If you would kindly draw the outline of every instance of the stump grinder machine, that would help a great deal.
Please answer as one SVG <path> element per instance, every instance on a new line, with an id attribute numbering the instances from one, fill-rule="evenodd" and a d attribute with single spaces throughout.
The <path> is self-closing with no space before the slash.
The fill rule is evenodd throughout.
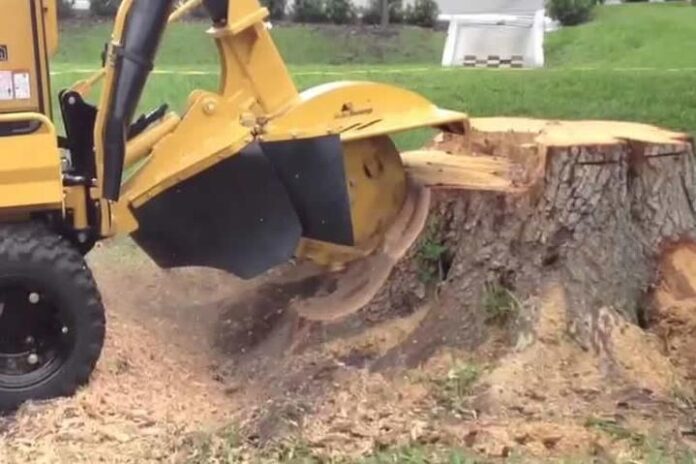
<path id="1" fill-rule="evenodd" d="M 496 190 L 514 189 L 508 172 L 513 168 L 500 159 L 461 154 L 455 156 L 433 150 L 399 153 L 390 135 L 421 127 L 434 127 L 446 132 L 463 133 L 469 129 L 465 114 L 441 109 L 419 95 L 387 85 L 367 82 L 337 82 L 298 92 L 267 30 L 268 11 L 255 0 L 202 0 L 213 24 L 207 32 L 217 46 L 220 62 L 220 83 L 218 91 L 193 90 L 181 116 L 169 111 L 166 104 L 136 119 L 136 112 L 166 26 L 200 5 L 201 0 L 191 0 L 175 9 L 176 0 L 123 0 L 115 20 L 113 34 L 104 52 L 102 71 L 57 94 L 65 135 L 58 135 L 53 118 L 49 60 L 58 45 L 56 0 L 3 0 L 0 18 L 0 410 L 11 410 L 27 400 L 69 395 L 88 380 L 100 354 L 105 334 L 105 313 L 98 290 L 84 257 L 100 239 L 127 234 L 161 267 L 206 266 L 224 270 L 249 279 L 292 259 L 311 260 L 336 277 L 333 291 L 312 297 L 295 308 L 301 318 L 320 321 L 336 319 L 361 308 L 373 297 L 422 230 L 427 217 L 431 186 Z M 92 90 L 99 94 L 95 104 L 88 102 Z"/>

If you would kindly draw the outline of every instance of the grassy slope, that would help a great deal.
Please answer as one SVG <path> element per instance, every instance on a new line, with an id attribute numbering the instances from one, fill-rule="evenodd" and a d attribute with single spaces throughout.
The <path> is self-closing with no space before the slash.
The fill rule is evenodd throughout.
<path id="1" fill-rule="evenodd" d="M 689 48 L 696 34 L 696 8 L 682 3 L 650 4 L 635 4 L 598 8 L 595 20 L 587 24 L 573 28 L 567 28 L 550 35 L 547 45 L 547 59 L 552 67 L 636 67 L 669 68 L 696 67 L 696 54 Z"/>
<path id="2" fill-rule="evenodd" d="M 696 133 L 696 74 L 693 70 L 667 71 L 663 69 L 696 66 L 696 54 L 689 51 L 690 42 L 696 34 L 696 8 L 684 5 L 664 4 L 640 4 L 599 8 L 595 22 L 575 28 L 568 28 L 550 35 L 547 42 L 549 69 L 530 71 L 446 70 L 437 67 L 444 38 L 442 34 L 410 28 L 385 36 L 365 32 L 306 26 L 273 28 L 273 34 L 293 72 L 300 89 L 339 79 L 375 80 L 392 83 L 420 92 L 440 105 L 478 116 L 501 115 L 520 115 L 553 118 L 594 118 L 632 120 L 653 123 Z M 179 24 L 170 30 L 157 64 L 162 68 L 215 69 L 216 55 L 200 23 Z M 108 29 L 106 24 L 87 27 L 67 27 L 64 32 L 62 53 L 55 59 L 55 69 L 62 70 L 94 66 Z M 142 106 L 150 107 L 165 101 L 181 107 L 190 88 L 215 89 L 215 76 L 153 76 Z M 79 78 L 80 74 L 62 74 L 55 77 L 55 89 Z M 426 135 L 420 134 L 402 141 L 402 145 L 416 146 Z M 649 68 L 654 70 L 617 70 L 616 67 Z M 384 72 L 395 68 L 409 71 L 402 73 Z M 338 67 L 332 64 L 342 60 L 349 62 Z M 413 68 L 434 68 L 424 72 Z"/>
<path id="3" fill-rule="evenodd" d="M 396 28 L 383 32 L 373 28 L 348 28 L 329 26 L 297 25 L 289 26 L 281 24 L 275 26 L 270 32 L 288 64 L 303 66 L 309 65 L 368 64 L 382 63 L 399 64 L 424 63 L 438 64 L 445 38 L 444 33 L 414 27 Z M 212 40 L 204 33 L 208 26 L 208 22 L 184 22 L 168 28 L 156 63 L 162 67 L 186 67 L 217 66 L 217 56 Z M 86 24 L 70 22 L 62 28 L 61 47 L 58 55 L 54 61 L 60 66 L 65 63 L 93 66 L 99 62 L 99 53 L 110 34 L 110 23 Z"/>

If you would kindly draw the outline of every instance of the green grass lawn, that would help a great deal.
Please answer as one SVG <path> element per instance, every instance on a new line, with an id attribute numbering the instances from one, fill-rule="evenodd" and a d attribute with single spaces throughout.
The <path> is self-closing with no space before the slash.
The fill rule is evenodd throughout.
<path id="1" fill-rule="evenodd" d="M 598 8 L 594 21 L 574 28 L 566 28 L 549 36 L 546 48 L 548 64 L 552 67 L 595 67 L 610 68 L 633 67 L 670 68 L 696 67 L 696 53 L 688 46 L 696 37 L 696 8 L 683 3 L 646 4 L 635 3 L 626 5 Z"/>
<path id="2" fill-rule="evenodd" d="M 445 34 L 416 28 L 393 29 L 383 34 L 373 29 L 304 26 L 276 26 L 272 33 L 301 89 L 334 80 L 371 80 L 390 83 L 417 91 L 442 106 L 480 116 L 498 115 L 577 119 L 617 119 L 652 123 L 696 134 L 696 53 L 689 47 L 696 34 L 696 8 L 682 4 L 634 4 L 599 8 L 594 22 L 574 28 L 567 28 L 549 35 L 547 40 L 548 68 L 541 70 L 487 70 L 443 69 L 438 66 Z M 59 89 L 82 77 L 84 73 L 66 71 L 97 67 L 102 44 L 109 35 L 109 24 L 77 25 L 71 23 L 63 28 L 62 49 L 54 61 L 54 88 Z M 156 65 L 163 69 L 216 70 L 216 52 L 205 32 L 206 24 L 195 22 L 175 25 L 169 30 Z M 165 101 L 180 108 L 192 88 L 216 89 L 216 76 L 153 75 L 141 106 L 148 108 Z M 422 133 L 402 140 L 401 146 L 416 146 L 428 135 Z"/>
<path id="3" fill-rule="evenodd" d="M 384 31 L 374 27 L 345 27 L 326 25 L 289 25 L 282 23 L 274 26 L 271 33 L 286 61 L 293 65 L 317 65 L 376 64 L 380 63 L 401 64 L 423 63 L 434 64 L 439 63 L 445 38 L 445 33 L 416 27 L 394 27 Z M 205 33 L 210 24 L 206 21 L 186 21 L 171 26 L 167 31 L 156 63 L 161 67 L 203 67 L 217 65 L 217 53 L 211 38 Z M 94 66 L 99 63 L 99 55 L 111 32 L 111 24 L 102 22 L 87 24 L 81 21 L 69 21 L 61 29 L 61 46 L 55 61 L 59 66 L 64 64 Z"/>

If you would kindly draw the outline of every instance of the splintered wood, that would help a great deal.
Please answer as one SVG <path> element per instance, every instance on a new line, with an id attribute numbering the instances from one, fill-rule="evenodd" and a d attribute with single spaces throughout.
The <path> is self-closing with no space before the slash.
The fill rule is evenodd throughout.
<path id="1" fill-rule="evenodd" d="M 610 173 L 609 169 L 598 169 L 603 164 L 626 163 L 637 157 L 664 156 L 674 153 L 689 153 L 690 145 L 685 135 L 639 124 L 593 121 L 563 122 L 522 119 L 491 118 L 472 120 L 471 130 L 463 135 L 443 133 L 426 149 L 402 153 L 402 159 L 409 177 L 420 189 L 412 191 L 399 216 L 386 234 L 384 243 L 366 258 L 350 263 L 347 267 L 325 275 L 325 282 L 313 297 L 296 299 L 292 304 L 295 313 L 308 320 L 328 322 L 342 318 L 368 305 L 388 280 L 395 266 L 417 240 L 425 225 L 431 197 L 424 193 L 431 189 L 507 195 L 513 202 L 529 196 L 530 188 L 537 186 L 553 195 L 560 195 L 559 199 L 549 198 L 549 203 L 557 203 L 555 222 L 572 228 L 584 205 L 598 202 L 596 196 L 604 194 L 593 185 Z M 491 212 L 490 204 L 486 202 L 482 206 L 486 212 Z M 579 198 L 569 201 L 567 191 Z M 586 178 L 579 187 L 572 184 Z M 542 234 L 553 234 L 550 229 Z"/>
<path id="2" fill-rule="evenodd" d="M 542 180 L 545 174 L 548 155 L 555 149 L 578 147 L 641 144 L 661 147 L 655 153 L 645 152 L 646 156 L 664 156 L 671 153 L 682 153 L 689 150 L 690 142 L 688 136 L 649 125 L 623 122 L 597 121 L 553 121 L 517 118 L 483 118 L 471 120 L 471 133 L 463 135 L 442 133 L 427 149 L 402 153 L 404 165 L 411 178 L 423 185 L 434 188 L 500 192 L 520 192 L 528 189 Z"/>
<path id="3" fill-rule="evenodd" d="M 432 340 L 448 340 L 446 345 L 474 349 L 485 339 L 487 315 L 480 302 L 489 297 L 490 288 L 502 288 L 515 295 L 520 327 L 534 327 L 542 309 L 542 294 L 551 282 L 564 290 L 566 333 L 584 348 L 598 353 L 614 365 L 632 365 L 631 349 L 618 350 L 613 329 L 625 323 L 637 326 L 651 317 L 643 300 L 659 274 L 659 260 L 664 251 L 679 243 L 696 243 L 696 167 L 691 136 L 642 124 L 594 121 L 565 122 L 507 118 L 472 119 L 467 135 L 442 134 L 427 148 L 440 153 L 430 166 L 420 158 L 416 164 L 405 158 L 410 171 L 428 184 L 443 187 L 434 197 L 429 241 L 442 244 L 448 254 L 448 267 L 438 288 L 438 303 L 399 350 L 394 350 L 393 359 L 415 365 L 428 358 L 443 345 Z M 404 266 L 396 270 L 375 301 L 385 301 L 413 286 L 417 276 Z M 464 157 L 449 177 L 443 181 L 448 158 Z M 534 330 L 520 330 L 520 343 L 526 345 L 536 338 Z M 506 180 L 512 188 L 529 186 L 525 192 L 499 191 Z M 490 185 L 477 189 L 477 183 L 489 175 Z M 409 295 L 398 300 L 423 302 Z M 477 156 L 488 162 L 468 162 Z M 380 312 L 380 308 L 367 307 L 365 311 Z M 477 169 L 476 173 L 465 173 L 466 168 Z M 433 169 L 425 175 L 421 173 L 428 167 Z"/>
<path id="4" fill-rule="evenodd" d="M 410 177 L 420 184 L 433 188 L 445 188 L 499 191 L 512 191 L 517 190 L 511 178 L 514 166 L 507 158 L 487 156 L 477 156 L 466 154 L 458 154 L 454 156 L 444 152 L 433 150 L 407 152 L 402 154 L 404 165 Z"/>

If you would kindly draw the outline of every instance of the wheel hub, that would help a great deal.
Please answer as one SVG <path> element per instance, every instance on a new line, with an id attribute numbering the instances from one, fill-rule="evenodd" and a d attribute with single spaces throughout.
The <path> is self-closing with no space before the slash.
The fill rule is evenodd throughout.
<path id="1" fill-rule="evenodd" d="M 25 388 L 44 381 L 55 374 L 69 354 L 74 344 L 70 329 L 70 322 L 48 294 L 32 283 L 16 279 L 0 283 L 0 387 L 17 388 Z"/>

